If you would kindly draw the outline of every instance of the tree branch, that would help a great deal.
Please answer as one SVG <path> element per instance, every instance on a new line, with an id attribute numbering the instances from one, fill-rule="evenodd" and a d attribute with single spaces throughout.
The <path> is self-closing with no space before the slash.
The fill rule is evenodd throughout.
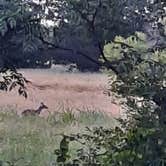
<path id="1" fill-rule="evenodd" d="M 94 59 L 86 54 L 80 51 L 74 50 L 70 48 L 67 48 L 60 46 L 57 45 L 49 42 L 45 40 L 40 36 L 41 37 L 38 37 L 44 44 L 52 46 L 54 48 L 67 51 L 70 51 L 80 55 L 84 57 L 90 61 L 101 67 L 105 67 L 109 70 L 110 69 L 116 74 L 120 77 L 119 75 L 120 73 L 118 71 L 116 66 L 123 60 L 111 61 L 113 62 L 111 62 L 107 60 L 105 61 L 104 59 L 104 62 L 101 62 L 95 59 Z"/>
<path id="2" fill-rule="evenodd" d="M 113 41 L 113 43 L 118 44 L 119 44 L 123 47 L 124 46 L 128 48 L 133 48 L 133 46 L 131 46 L 123 42 L 119 41 Z"/>
<path id="3" fill-rule="evenodd" d="M 101 0 L 99 0 L 99 3 L 95 11 L 92 19 L 92 23 L 95 28 L 95 26 L 94 25 L 96 17 L 98 13 L 98 11 L 101 6 L 102 5 Z"/>
<path id="4" fill-rule="evenodd" d="M 54 48 L 66 51 L 69 51 L 80 55 L 84 57 L 90 61 L 100 66 L 102 66 L 102 63 L 97 60 L 96 60 L 91 57 L 80 51 L 73 50 L 73 49 L 60 46 L 49 42 L 45 40 L 41 37 L 38 37 L 44 44 L 52 46 Z"/>
<path id="5" fill-rule="evenodd" d="M 85 14 L 80 11 L 76 6 L 75 8 L 75 6 L 72 2 L 73 10 L 75 10 L 79 15 L 80 13 L 81 18 L 86 21 L 89 27 L 89 31 L 93 36 L 94 39 L 97 43 L 97 45 L 99 49 L 101 55 L 106 64 L 110 64 L 110 63 L 106 57 L 105 56 L 103 51 L 103 47 L 98 38 L 97 37 L 96 31 L 95 29 L 95 25 L 94 25 L 97 14 L 102 4 L 101 0 L 99 0 L 99 2 L 94 13 L 92 17 L 92 20 L 89 20 Z"/>

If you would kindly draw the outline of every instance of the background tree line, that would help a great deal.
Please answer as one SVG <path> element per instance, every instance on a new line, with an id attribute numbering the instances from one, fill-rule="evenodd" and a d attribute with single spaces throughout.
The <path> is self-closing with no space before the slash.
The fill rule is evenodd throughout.
<path id="1" fill-rule="evenodd" d="M 149 28 L 148 19 L 149 3 L 145 0 L 133 2 L 129 0 L 124 1 L 106 0 L 103 1 L 99 0 L 84 0 L 80 1 L 68 0 L 59 1 L 55 0 L 51 1 L 33 1 L 13 0 L 15 1 L 2 0 L 0 5 L 1 7 L 0 13 L 1 17 L 0 23 L 1 39 L 1 66 L 9 66 L 13 65 L 16 67 L 50 67 L 51 63 L 77 63 L 80 70 L 84 70 L 88 69 L 96 72 L 101 66 L 99 60 L 101 56 L 106 61 L 103 52 L 104 45 L 113 40 L 116 35 L 128 36 L 132 34 L 136 31 L 145 31 L 145 26 Z M 48 60 L 50 63 L 45 64 Z"/>

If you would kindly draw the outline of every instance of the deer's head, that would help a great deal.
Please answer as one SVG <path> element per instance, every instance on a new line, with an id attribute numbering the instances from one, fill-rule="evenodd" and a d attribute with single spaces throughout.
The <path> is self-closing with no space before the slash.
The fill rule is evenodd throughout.
<path id="1" fill-rule="evenodd" d="M 47 105 L 46 105 L 42 102 L 41 101 L 40 108 L 44 109 L 48 109 Z"/>

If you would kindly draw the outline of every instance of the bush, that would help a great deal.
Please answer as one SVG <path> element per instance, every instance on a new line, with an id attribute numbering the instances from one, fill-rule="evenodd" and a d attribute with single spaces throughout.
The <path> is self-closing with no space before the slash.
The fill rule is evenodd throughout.
<path id="1" fill-rule="evenodd" d="M 166 87 L 165 83 L 166 77 L 166 49 L 159 49 L 159 46 L 149 49 L 146 40 L 146 35 L 141 33 L 136 33 L 136 34 L 126 39 L 119 37 L 115 38 L 115 41 L 105 47 L 105 54 L 111 61 L 118 60 L 119 64 L 115 64 L 116 70 L 119 73 L 113 79 L 111 76 L 110 85 L 110 89 L 116 97 L 120 98 L 121 103 L 126 112 L 126 118 L 119 119 L 120 127 L 113 129 L 96 128 L 92 130 L 88 128 L 88 133 L 84 134 L 79 134 L 67 136 L 64 136 L 60 144 L 60 149 L 56 151 L 57 156 L 57 163 L 62 163 L 65 165 L 84 165 L 93 166 L 97 165 L 112 166 L 155 166 L 166 165 L 166 144 L 165 142 L 166 138 L 165 134 L 166 128 L 166 117 L 165 113 L 166 107 Z M 81 144 L 81 148 L 77 149 L 77 154 L 76 158 L 71 158 L 69 152 L 69 144 L 74 141 Z"/>

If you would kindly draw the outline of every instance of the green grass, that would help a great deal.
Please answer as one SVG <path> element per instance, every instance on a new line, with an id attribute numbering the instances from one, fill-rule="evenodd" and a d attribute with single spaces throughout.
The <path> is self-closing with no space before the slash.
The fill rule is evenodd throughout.
<path id="1" fill-rule="evenodd" d="M 99 111 L 97 112 L 90 110 L 83 111 L 79 110 L 75 113 L 70 109 L 62 110 L 61 113 L 55 113 L 52 115 L 50 114 L 47 118 L 37 117 L 21 117 L 12 109 L 10 108 L 0 109 L 0 160 L 5 161 L 4 166 L 8 165 L 17 166 L 52 166 L 56 159 L 54 154 L 54 150 L 58 148 L 61 138 L 60 134 L 81 133 L 85 131 L 85 126 L 91 127 L 98 126 L 113 127 L 117 122 L 112 118 L 107 116 Z M 77 148 L 73 146 L 71 150 Z"/>

